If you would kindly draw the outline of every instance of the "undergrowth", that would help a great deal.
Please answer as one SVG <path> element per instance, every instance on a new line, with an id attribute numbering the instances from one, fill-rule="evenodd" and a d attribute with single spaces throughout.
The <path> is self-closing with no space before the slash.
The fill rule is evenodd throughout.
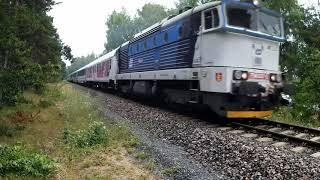
<path id="1" fill-rule="evenodd" d="M 296 111 L 291 107 L 281 106 L 283 107 L 278 107 L 275 111 L 274 115 L 271 118 L 271 119 L 276 121 L 283 122 L 287 123 L 300 125 L 309 127 L 318 128 L 320 127 L 320 122 L 317 117 L 312 118 L 314 117 L 308 118 L 304 117 Z"/>
<path id="2" fill-rule="evenodd" d="M 0 123 L 0 136 L 13 137 L 13 135 L 17 133 L 17 132 L 22 130 L 26 128 L 25 127 L 24 125 L 19 125 L 19 124 L 14 126 L 6 123 L 2 123 L 1 125 Z"/>
<path id="3" fill-rule="evenodd" d="M 46 155 L 36 153 L 25 150 L 25 148 L 21 146 L 14 146 L 0 145 L 0 176 L 13 175 L 27 176 L 42 177 L 46 177 L 52 174 L 56 170 L 57 166 L 53 160 Z"/>
<path id="4" fill-rule="evenodd" d="M 106 144 L 108 143 L 108 139 L 106 127 L 105 127 L 104 123 L 100 122 L 92 122 L 89 126 L 89 128 L 87 129 L 80 130 L 76 131 L 72 131 L 67 129 L 64 132 L 64 134 L 63 139 L 66 141 L 64 142 L 80 148 L 89 147 L 102 144 Z"/>

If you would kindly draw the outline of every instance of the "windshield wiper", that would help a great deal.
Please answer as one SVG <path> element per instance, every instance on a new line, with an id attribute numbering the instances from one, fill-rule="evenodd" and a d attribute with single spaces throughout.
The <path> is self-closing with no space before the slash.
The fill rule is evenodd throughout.
<path id="1" fill-rule="evenodd" d="M 273 25 L 272 29 L 273 28 L 275 36 L 276 35 L 280 34 L 279 33 L 279 32 Z"/>
<path id="2" fill-rule="evenodd" d="M 264 23 L 264 22 L 260 20 L 261 21 L 259 21 L 261 25 L 262 23 L 262 25 L 266 32 L 269 32 L 267 27 Z"/>

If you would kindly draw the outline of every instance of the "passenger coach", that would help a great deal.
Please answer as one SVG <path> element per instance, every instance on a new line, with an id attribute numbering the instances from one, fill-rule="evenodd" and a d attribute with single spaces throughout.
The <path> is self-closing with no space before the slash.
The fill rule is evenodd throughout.
<path id="1" fill-rule="evenodd" d="M 272 114 L 272 109 L 277 105 L 283 85 L 282 77 L 279 68 L 279 51 L 280 43 L 284 41 L 283 21 L 280 14 L 264 7 L 257 0 L 225 0 L 205 4 L 185 11 L 178 15 L 169 17 L 138 34 L 131 40 L 115 50 L 73 73 L 69 76 L 70 80 L 79 83 L 90 84 L 101 87 L 112 87 L 120 92 L 132 95 L 139 95 L 153 97 L 160 97 L 166 101 L 185 104 L 203 105 L 208 106 L 219 115 L 230 118 L 247 118 L 268 116 Z"/>

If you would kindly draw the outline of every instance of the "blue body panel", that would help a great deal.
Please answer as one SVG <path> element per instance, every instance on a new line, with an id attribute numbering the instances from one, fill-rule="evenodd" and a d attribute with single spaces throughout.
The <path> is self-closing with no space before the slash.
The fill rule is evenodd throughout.
<path id="1" fill-rule="evenodd" d="M 120 58 L 120 73 L 127 73 L 160 70 L 170 69 L 187 68 L 192 66 L 193 54 L 195 41 L 196 37 L 190 33 L 183 34 L 183 29 L 191 29 L 183 25 L 183 20 L 182 20 L 167 27 L 161 27 L 158 31 L 151 34 L 143 38 L 129 44 L 128 49 L 128 59 Z"/>

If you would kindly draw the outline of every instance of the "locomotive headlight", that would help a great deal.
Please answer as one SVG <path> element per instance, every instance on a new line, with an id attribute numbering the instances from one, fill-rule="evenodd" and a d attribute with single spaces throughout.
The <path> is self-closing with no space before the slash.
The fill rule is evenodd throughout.
<path id="1" fill-rule="evenodd" d="M 247 80 L 248 78 L 248 72 L 244 71 L 243 71 L 241 76 L 242 80 Z"/>
<path id="2" fill-rule="evenodd" d="M 234 71 L 233 75 L 233 79 L 236 80 L 247 80 L 248 78 L 248 72 L 247 71 L 243 71 L 238 70 Z"/>
<path id="3" fill-rule="evenodd" d="M 261 0 L 240 0 L 240 2 L 245 2 L 254 4 L 256 6 L 260 6 L 261 4 Z"/>
<path id="4" fill-rule="evenodd" d="M 253 4 L 256 6 L 259 6 L 260 4 L 260 0 L 253 0 Z"/>
<path id="5" fill-rule="evenodd" d="M 273 82 L 281 82 L 281 78 L 282 80 L 281 74 L 270 74 L 270 81 Z"/>

